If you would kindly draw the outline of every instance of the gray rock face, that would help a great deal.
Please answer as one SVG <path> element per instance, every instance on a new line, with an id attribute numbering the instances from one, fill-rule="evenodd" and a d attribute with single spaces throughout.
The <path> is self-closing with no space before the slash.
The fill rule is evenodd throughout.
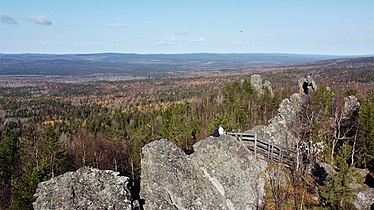
<path id="1" fill-rule="evenodd" d="M 295 93 L 289 97 L 291 98 L 284 99 L 281 103 L 278 109 L 278 113 L 275 117 L 271 119 L 268 126 L 261 125 L 257 126 L 250 130 L 245 132 L 256 133 L 259 139 L 263 139 L 285 147 L 293 147 L 296 142 L 297 144 L 297 139 L 293 135 L 290 128 L 295 125 L 298 114 L 301 110 L 304 101 L 301 93 Z"/>
<path id="2" fill-rule="evenodd" d="M 267 80 L 263 81 L 263 80 L 260 75 L 254 74 L 255 75 L 251 75 L 250 81 L 251 85 L 255 91 L 259 93 L 260 95 L 263 94 L 264 94 L 264 90 L 267 89 L 269 90 L 271 96 L 273 97 L 274 95 L 272 90 L 271 83 Z"/>
<path id="3" fill-rule="evenodd" d="M 270 81 L 266 80 L 265 79 L 263 86 L 264 89 L 268 89 L 270 92 L 271 97 L 274 97 L 274 95 Z"/>
<path id="4" fill-rule="evenodd" d="M 318 87 L 317 86 L 315 82 L 312 78 L 311 76 L 307 76 L 307 77 L 299 79 L 298 83 L 299 87 L 299 92 L 302 94 L 308 94 L 313 91 L 317 90 Z"/>
<path id="5" fill-rule="evenodd" d="M 351 119 L 354 114 L 357 114 L 360 108 L 360 104 L 355 96 L 349 96 L 344 98 L 344 106 L 342 114 L 343 119 Z"/>
<path id="6" fill-rule="evenodd" d="M 365 184 L 364 184 L 366 176 L 370 173 L 368 169 L 362 169 L 354 168 L 353 174 L 354 172 L 355 176 L 353 178 L 352 183 L 350 184 L 352 188 L 358 192 L 355 199 L 353 203 L 356 208 L 360 210 L 369 210 L 374 208 L 374 188 L 370 188 Z"/>
<path id="7" fill-rule="evenodd" d="M 262 88 L 263 87 L 262 84 L 262 79 L 260 75 L 254 74 L 255 75 L 251 75 L 250 81 L 251 85 L 254 89 L 255 90 L 259 93 L 261 93 L 263 91 Z"/>
<path id="8" fill-rule="evenodd" d="M 356 199 L 353 203 L 357 209 L 364 210 L 369 210 L 374 208 L 374 188 L 368 188 L 358 193 Z"/>
<path id="9" fill-rule="evenodd" d="M 51 179 L 45 182 L 39 183 L 35 197 L 37 197 L 36 201 L 33 203 L 34 209 L 46 210 L 47 209 L 58 209 L 62 210 L 75 209 L 121 209 L 128 210 L 132 209 L 130 193 L 127 187 L 129 178 L 121 176 L 117 176 L 117 172 L 106 170 L 105 171 L 91 168 L 89 167 L 84 167 L 74 172 L 68 172 L 60 176 Z"/>
<path id="10" fill-rule="evenodd" d="M 229 136 L 222 136 L 217 138 L 210 137 L 201 141 L 194 145 L 195 152 L 191 155 L 187 155 L 173 143 L 166 140 L 161 140 L 152 142 L 143 147 L 142 152 L 143 157 L 141 162 L 142 166 L 141 185 L 141 197 L 145 200 L 144 209 L 255 209 L 263 203 L 264 189 L 265 182 L 262 174 L 263 174 L 267 166 L 266 162 L 262 160 L 257 160 L 248 149 L 234 138 Z"/>

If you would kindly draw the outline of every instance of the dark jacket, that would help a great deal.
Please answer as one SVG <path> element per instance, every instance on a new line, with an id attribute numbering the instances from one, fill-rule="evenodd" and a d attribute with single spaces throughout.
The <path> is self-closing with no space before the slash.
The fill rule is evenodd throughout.
<path id="1" fill-rule="evenodd" d="M 215 127 L 212 134 L 213 137 L 219 137 L 220 136 L 219 133 L 218 129 L 219 128 Z"/>

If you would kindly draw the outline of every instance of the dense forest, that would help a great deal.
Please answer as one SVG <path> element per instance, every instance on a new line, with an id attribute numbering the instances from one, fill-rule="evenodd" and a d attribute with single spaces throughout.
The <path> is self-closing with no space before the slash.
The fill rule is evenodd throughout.
<path id="1" fill-rule="evenodd" d="M 2 67 L 1 75 L 87 75 L 109 73 L 121 73 L 129 75 L 142 75 L 155 72 L 159 73 L 208 70 L 225 69 L 234 69 L 259 66 L 264 66 L 284 64 L 298 64 L 326 59 L 342 58 L 344 56 L 322 55 L 307 55 L 279 53 L 224 53 L 220 54 L 214 53 L 167 54 L 144 54 L 108 53 L 86 54 L 64 54 L 60 55 L 42 54 L 0 54 L 0 63 Z"/>
<path id="2" fill-rule="evenodd" d="M 124 100 L 119 91 L 124 82 L 98 82 L 82 86 L 65 84 L 60 86 L 64 91 L 36 97 L 28 97 L 29 92 L 39 95 L 36 87 L 2 88 L 0 100 L 0 128 L 1 132 L 0 147 L 0 209 L 32 209 L 33 196 L 38 183 L 68 171 L 75 170 L 83 166 L 90 166 L 101 169 L 110 169 L 130 177 L 132 181 L 134 195 L 138 195 L 140 168 L 140 152 L 142 147 L 151 141 L 165 138 L 175 143 L 189 154 L 193 152 L 192 144 L 210 135 L 213 128 L 221 125 L 227 130 L 237 129 L 247 130 L 257 125 L 265 124 L 276 115 L 279 103 L 294 92 L 297 87 L 277 85 L 273 96 L 269 89 L 264 89 L 261 95 L 251 85 L 249 78 L 244 77 L 239 80 L 231 80 L 213 85 L 198 86 L 190 90 L 180 89 L 173 91 L 160 89 L 149 93 L 134 94 L 133 98 Z M 304 142 L 323 143 L 325 147 L 318 157 L 308 156 L 310 165 L 317 160 L 331 164 L 337 169 L 336 175 L 327 181 L 321 181 L 311 175 L 304 179 L 295 179 L 290 189 L 279 189 L 277 194 L 270 195 L 278 207 L 297 203 L 308 186 L 318 186 L 320 198 L 318 202 L 305 198 L 305 206 L 309 208 L 347 208 L 348 198 L 352 197 L 354 190 L 349 187 L 353 167 L 373 169 L 374 149 L 374 88 L 365 90 L 337 85 L 329 87 L 319 83 L 320 88 L 308 96 L 308 103 L 303 109 L 299 125 L 295 126 L 295 135 Z M 359 100 L 361 107 L 354 120 L 342 123 L 335 121 L 331 126 L 331 119 L 339 119 L 345 96 L 355 95 Z M 293 171 L 294 175 L 304 171 Z M 184 81 L 178 80 L 182 87 Z M 95 97 L 88 96 L 95 93 Z M 111 87 L 106 89 L 101 86 Z"/>

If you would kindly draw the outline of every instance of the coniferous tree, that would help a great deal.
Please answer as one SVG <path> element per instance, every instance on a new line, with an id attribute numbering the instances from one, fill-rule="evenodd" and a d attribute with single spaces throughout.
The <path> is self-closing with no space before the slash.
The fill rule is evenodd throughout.
<path id="1" fill-rule="evenodd" d="M 320 186 L 320 193 L 322 201 L 322 205 L 330 209 L 347 209 L 348 206 L 355 194 L 355 192 L 350 185 L 352 181 L 353 176 L 352 167 L 348 162 L 351 154 L 351 147 L 345 143 L 340 149 L 334 161 L 334 164 L 336 172 L 329 175 L 328 180 L 323 186 Z"/>
<path id="2" fill-rule="evenodd" d="M 53 177 L 63 171 L 63 155 L 64 151 L 62 146 L 59 140 L 59 137 L 55 129 L 51 126 L 46 126 L 43 131 L 41 138 L 38 142 L 38 148 L 40 155 L 38 158 L 40 158 L 40 164 L 47 164 L 49 169 L 50 176 Z"/>
<path id="3" fill-rule="evenodd" d="M 10 203 L 10 198 L 12 194 L 13 190 L 13 181 L 17 175 L 19 163 L 19 141 L 12 130 L 8 126 L 2 134 L 0 141 L 0 209 L 4 209 L 8 207 Z"/>
<path id="4" fill-rule="evenodd" d="M 368 91 L 368 95 L 366 99 L 362 105 L 360 109 L 359 116 L 359 129 L 360 127 L 359 133 L 357 150 L 357 154 L 358 158 L 365 168 L 370 164 L 372 169 L 374 167 L 374 163 L 370 163 L 374 161 L 374 88 Z"/>
<path id="5" fill-rule="evenodd" d="M 37 130 L 35 126 L 31 126 L 24 132 L 22 140 L 20 144 L 20 155 L 19 174 L 14 181 L 14 187 L 11 200 L 11 205 L 8 209 L 33 209 L 32 204 L 35 198 L 33 196 L 35 193 L 38 183 L 45 181 L 50 178 L 48 171 L 48 165 L 44 162 L 39 163 L 38 157 L 39 153 L 37 146 L 37 143 L 40 137 L 40 135 Z"/>

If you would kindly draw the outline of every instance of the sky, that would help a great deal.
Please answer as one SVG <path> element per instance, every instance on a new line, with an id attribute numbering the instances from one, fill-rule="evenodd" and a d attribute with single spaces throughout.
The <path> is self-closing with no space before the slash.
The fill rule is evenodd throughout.
<path id="1" fill-rule="evenodd" d="M 221 53 L 291 53 L 310 54 L 355 55 L 374 54 L 374 0 L 227 0 L 41 0 L 0 0 L 0 53 L 55 53 L 59 54 L 74 53 L 96 53 L 109 52 L 132 53 L 198 53 L 202 52 Z"/>

